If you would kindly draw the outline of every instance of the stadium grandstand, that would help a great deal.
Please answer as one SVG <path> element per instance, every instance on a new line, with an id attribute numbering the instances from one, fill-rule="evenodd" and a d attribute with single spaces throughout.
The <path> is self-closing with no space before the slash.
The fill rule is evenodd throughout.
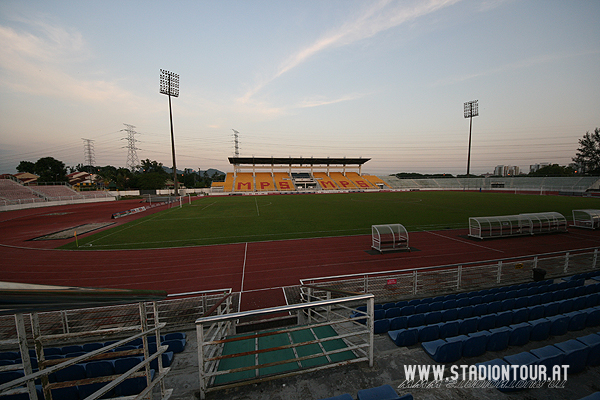
<path id="1" fill-rule="evenodd" d="M 362 167 L 370 158 L 340 158 L 248 157 L 230 157 L 229 161 L 233 168 L 233 172 L 227 172 L 225 182 L 212 182 L 211 193 L 249 193 L 260 192 L 264 193 L 336 191 L 413 190 L 461 190 L 502 191 L 522 193 L 577 195 L 600 193 L 600 178 L 591 176 L 559 177 L 461 177 L 410 179 L 400 179 L 393 175 L 379 176 L 362 173 Z"/>
<path id="2" fill-rule="evenodd" d="M 3 175 L 0 179 L 0 210 L 7 210 L 33 206 L 48 206 L 52 205 L 99 201 L 111 201 L 116 199 L 108 191 L 94 191 L 80 192 L 73 189 L 72 186 L 66 183 L 56 183 L 50 184 L 34 183 L 24 184 L 16 178 L 10 175 Z"/>

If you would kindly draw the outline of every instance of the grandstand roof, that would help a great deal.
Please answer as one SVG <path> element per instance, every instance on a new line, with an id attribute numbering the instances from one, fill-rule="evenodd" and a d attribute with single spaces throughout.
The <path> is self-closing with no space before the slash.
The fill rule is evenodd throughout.
<path id="1" fill-rule="evenodd" d="M 339 158 L 318 158 L 312 157 L 308 158 L 298 157 L 229 157 L 229 162 L 234 165 L 362 165 L 371 159 L 369 158 L 345 158 L 347 157 Z"/>

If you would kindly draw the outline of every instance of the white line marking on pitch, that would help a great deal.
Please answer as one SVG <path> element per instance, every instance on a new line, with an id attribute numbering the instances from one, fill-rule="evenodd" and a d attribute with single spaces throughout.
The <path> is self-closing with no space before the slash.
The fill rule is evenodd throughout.
<path id="1" fill-rule="evenodd" d="M 445 238 L 456 241 L 466 244 L 494 251 L 502 253 L 506 253 L 504 251 L 484 246 L 475 244 L 468 241 L 466 241 L 450 237 L 432 232 L 428 231 L 426 231 L 427 233 Z"/>
<path id="2" fill-rule="evenodd" d="M 244 290 L 245 269 L 246 264 L 247 254 L 248 243 L 246 241 L 245 246 L 245 248 L 243 265 L 243 269 L 241 283 L 240 295 L 239 298 L 238 311 L 241 310 L 241 302 L 242 294 Z"/>

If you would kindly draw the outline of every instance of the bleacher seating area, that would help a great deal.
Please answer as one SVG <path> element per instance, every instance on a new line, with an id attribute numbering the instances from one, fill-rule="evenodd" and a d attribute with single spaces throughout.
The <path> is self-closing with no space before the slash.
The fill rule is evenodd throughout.
<path id="1" fill-rule="evenodd" d="M 136 355 L 97 360 L 72 365 L 49 375 L 50 383 L 68 382 L 86 379 L 121 375 L 143 361 L 143 355 Z M 44 356 L 46 360 L 60 360 L 77 357 L 117 342 L 111 341 L 105 343 L 93 342 L 77 345 L 69 345 L 61 347 L 50 347 L 44 349 Z M 85 398 L 107 383 L 103 382 L 52 389 L 53 398 L 64 400 L 76 400 Z M 182 332 L 175 332 L 161 336 L 161 344 L 169 347 L 162 355 L 162 363 L 165 368 L 172 364 L 174 355 L 183 351 L 186 344 L 186 334 Z M 108 393 L 104 398 L 138 395 L 146 386 L 146 377 L 134 377 L 126 380 Z M 6 351 L 0 353 L 0 366 L 8 366 L 22 363 L 21 356 L 18 351 Z M 8 371 L 0 372 L 0 384 L 6 383 L 24 376 L 23 368 Z M 118 352 L 132 350 L 139 350 L 143 349 L 142 338 L 130 342 L 127 346 L 118 347 L 111 351 Z M 157 349 L 155 336 L 149 335 L 148 344 L 150 354 L 156 353 Z M 34 373 L 39 370 L 35 350 L 29 350 Z M 1 397 L 8 400 L 29 399 L 28 394 L 25 393 Z M 158 369 L 158 360 L 156 359 L 150 363 L 152 377 Z M 38 398 L 43 399 L 41 382 L 36 381 L 36 390 L 38 394 Z"/>
<path id="2" fill-rule="evenodd" d="M 398 395 L 393 387 L 387 384 L 377 387 L 369 388 L 358 391 L 357 396 L 357 400 L 413 400 L 413 396 L 409 393 L 402 396 Z M 346 393 L 338 396 L 326 398 L 320 400 L 355 400 L 350 394 Z"/>
<path id="3" fill-rule="evenodd" d="M 65 200 L 111 197 L 109 193 L 101 191 L 78 192 L 66 185 L 44 185 L 26 186 L 10 179 L 0 179 L 0 205 L 23 204 Z"/>
<path id="4" fill-rule="evenodd" d="M 228 172 L 224 183 L 220 182 L 213 184 L 213 191 L 236 192 L 280 192 L 297 191 L 298 187 L 313 190 L 363 190 L 376 189 L 379 187 L 389 188 L 390 186 L 378 177 L 372 176 L 362 176 L 355 172 L 349 172 L 344 175 L 340 172 L 332 172 L 328 174 L 324 172 L 316 172 L 312 173 L 304 172 L 300 172 L 284 173 L 286 172 L 260 173 L 240 172 L 236 173 Z M 298 186 L 294 183 L 297 182 Z"/>

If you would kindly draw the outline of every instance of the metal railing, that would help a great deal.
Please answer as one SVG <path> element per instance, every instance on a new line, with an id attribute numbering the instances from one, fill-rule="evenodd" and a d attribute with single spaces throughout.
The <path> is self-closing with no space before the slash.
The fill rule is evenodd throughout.
<path id="1" fill-rule="evenodd" d="M 374 297 L 370 294 L 355 294 L 348 296 L 333 298 L 332 292 L 321 288 L 317 288 L 320 293 L 313 292 L 307 299 L 314 300 L 305 303 L 227 314 L 202 317 L 196 321 L 199 365 L 200 389 L 200 398 L 204 399 L 209 392 L 310 372 L 347 364 L 366 361 L 373 366 L 373 321 Z M 334 328 L 334 336 L 294 343 L 273 348 L 257 349 L 240 354 L 224 355 L 223 350 L 226 344 L 249 339 L 259 340 L 259 338 L 282 334 L 291 336 L 293 332 L 327 326 Z M 262 318 L 283 313 L 296 314 L 297 322 L 296 326 L 257 333 L 237 335 L 233 337 L 227 337 L 235 333 L 237 322 L 248 317 Z M 294 358 L 260 364 L 259 354 L 291 348 L 294 352 Z M 238 356 L 254 356 L 254 365 L 230 369 L 219 370 L 219 364 L 223 361 Z M 223 375 L 250 371 L 253 378 L 227 383 L 215 383 L 216 378 Z M 291 371 L 261 375 L 259 369 L 277 366 L 294 362 L 299 367 Z M 321 347 L 322 352 L 299 357 L 295 348 L 315 344 Z M 330 363 L 311 367 L 302 367 L 302 361 L 326 356 Z M 333 362 L 329 356 L 351 350 L 356 357 L 342 361 Z M 333 340 L 341 340 L 347 345 L 342 348 L 326 350 L 322 344 Z M 356 311 L 355 304 L 366 304 L 367 311 L 356 317 L 348 317 L 351 311 Z M 358 320 L 366 320 L 366 324 L 361 324 Z M 320 295 L 329 292 L 324 299 Z"/>
<path id="2" fill-rule="evenodd" d="M 146 377 L 146 388 L 133 398 L 138 399 L 152 399 L 154 388 L 160 387 L 160 400 L 169 400 L 173 390 L 165 388 L 164 379 L 169 372 L 171 368 L 164 368 L 162 362 L 162 354 L 167 350 L 169 346 L 161 346 L 160 331 L 166 325 L 159 322 L 157 306 L 153 304 L 155 326 L 149 329 L 146 318 L 147 312 L 145 302 L 139 302 L 138 325 L 110 329 L 92 330 L 84 332 L 49 335 L 42 334 L 41 326 L 38 313 L 32 313 L 31 318 L 33 337 L 39 370 L 34 373 L 29 349 L 23 314 L 19 313 L 14 315 L 17 337 L 9 342 L 18 345 L 23 363 L 0 367 L 0 370 L 23 370 L 24 376 L 0 385 L 0 396 L 24 393 L 28 393 L 30 400 L 38 400 L 38 395 L 35 385 L 35 380 L 40 379 L 44 398 L 48 400 L 52 400 L 52 390 L 62 388 L 100 383 L 106 383 L 84 399 L 93 400 L 98 399 L 128 379 L 139 377 Z M 50 383 L 49 375 L 79 363 L 142 354 L 145 359 L 122 374 Z M 126 338 L 79 356 L 50 360 L 45 358 L 44 345 L 67 340 L 79 340 L 95 336 L 108 337 L 127 335 Z M 140 338 L 142 339 L 142 349 L 120 351 L 116 349 Z M 148 337 L 151 333 L 156 336 L 157 350 L 150 355 Z M 150 365 L 156 358 L 158 365 L 157 375 L 152 378 Z"/>
<path id="3" fill-rule="evenodd" d="M 322 286 L 328 288 L 374 294 L 378 303 L 387 299 L 399 300 L 405 298 L 424 297 L 432 295 L 481 289 L 495 286 L 529 282 L 533 277 L 533 269 L 545 270 L 546 278 L 554 278 L 598 269 L 598 247 L 561 252 L 556 252 L 493 260 L 417 268 L 408 270 L 397 270 L 301 279 L 301 285 Z"/>

